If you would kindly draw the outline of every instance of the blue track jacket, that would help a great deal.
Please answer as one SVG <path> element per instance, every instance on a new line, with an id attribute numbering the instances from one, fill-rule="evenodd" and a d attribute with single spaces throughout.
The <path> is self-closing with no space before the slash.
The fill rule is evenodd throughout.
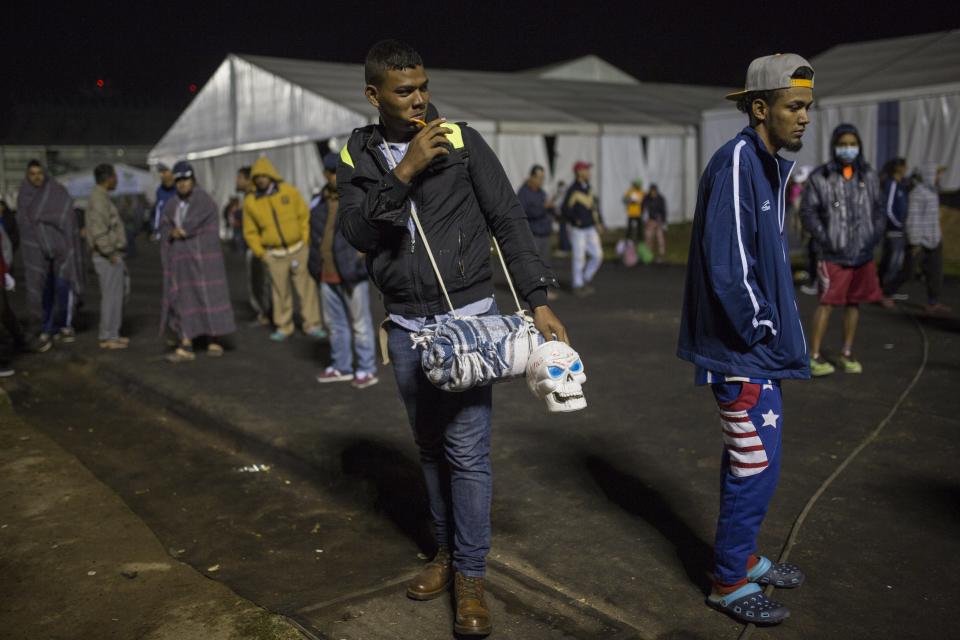
<path id="1" fill-rule="evenodd" d="M 776 379 L 809 377 L 808 354 L 796 302 L 785 229 L 785 189 L 794 163 L 770 154 L 754 129 L 748 127 L 714 154 L 701 177 L 691 239 L 677 356 L 717 374 Z"/>

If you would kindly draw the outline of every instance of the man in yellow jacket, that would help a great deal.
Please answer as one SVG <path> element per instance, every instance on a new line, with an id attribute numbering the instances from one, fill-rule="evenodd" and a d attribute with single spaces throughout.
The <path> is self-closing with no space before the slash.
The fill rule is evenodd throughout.
<path id="1" fill-rule="evenodd" d="M 327 333 L 322 328 L 316 287 L 308 271 L 310 215 L 306 202 L 295 187 L 283 181 L 270 161 L 264 156 L 256 161 L 251 170 L 255 191 L 245 198 L 243 208 L 243 231 L 245 240 L 256 258 L 263 260 L 269 273 L 272 286 L 273 319 L 276 329 L 270 337 L 275 341 L 285 341 L 294 332 L 291 281 L 300 300 L 304 332 L 315 338 L 325 338 Z"/>

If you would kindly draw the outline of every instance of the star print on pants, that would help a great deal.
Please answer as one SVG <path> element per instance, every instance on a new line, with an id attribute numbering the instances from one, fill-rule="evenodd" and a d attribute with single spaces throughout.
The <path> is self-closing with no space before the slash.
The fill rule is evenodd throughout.
<path id="1" fill-rule="evenodd" d="M 762 426 L 764 427 L 768 426 L 777 427 L 777 421 L 780 416 L 774 413 L 771 408 L 766 414 L 761 414 L 764 421 Z"/>

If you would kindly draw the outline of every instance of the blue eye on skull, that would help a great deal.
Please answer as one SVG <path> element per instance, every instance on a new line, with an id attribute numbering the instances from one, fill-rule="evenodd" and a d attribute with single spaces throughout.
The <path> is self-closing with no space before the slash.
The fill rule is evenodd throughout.
<path id="1" fill-rule="evenodd" d="M 582 361 L 578 360 L 572 365 L 571 364 L 570 371 L 573 373 L 578 373 L 582 371 L 583 369 Z"/>
<path id="2" fill-rule="evenodd" d="M 549 375 L 553 378 L 559 378 L 563 375 L 565 370 L 561 367 L 555 366 L 549 366 L 548 371 Z"/>

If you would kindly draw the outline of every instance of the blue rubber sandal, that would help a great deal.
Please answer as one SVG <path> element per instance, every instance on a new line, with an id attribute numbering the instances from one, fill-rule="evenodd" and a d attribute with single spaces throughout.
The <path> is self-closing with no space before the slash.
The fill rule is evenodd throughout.
<path id="1" fill-rule="evenodd" d="M 782 604 L 768 598 L 757 584 L 749 583 L 727 595 L 712 594 L 706 598 L 707 605 L 724 613 L 743 623 L 752 623 L 758 625 L 778 625 L 790 616 L 789 610 Z"/>
<path id="2" fill-rule="evenodd" d="M 788 563 L 775 563 L 763 556 L 759 556 L 759 562 L 748 572 L 747 579 L 751 582 L 761 585 L 772 585 L 778 588 L 797 588 L 803 583 L 805 576 L 801 569 L 796 565 Z"/>

